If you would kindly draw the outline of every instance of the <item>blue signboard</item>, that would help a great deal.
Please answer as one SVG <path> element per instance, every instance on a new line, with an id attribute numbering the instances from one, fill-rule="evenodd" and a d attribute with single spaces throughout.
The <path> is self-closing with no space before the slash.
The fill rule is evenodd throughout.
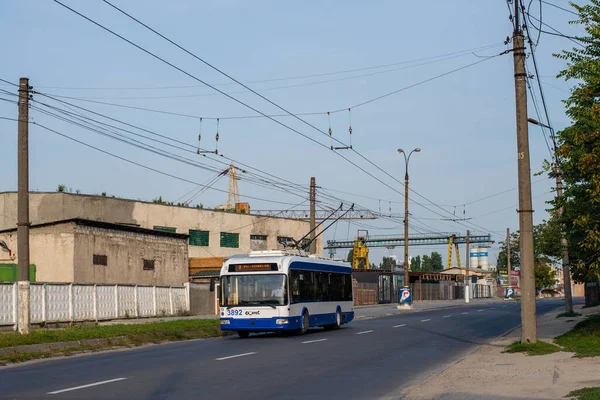
<path id="1" fill-rule="evenodd" d="M 412 292 L 410 288 L 406 287 L 400 289 L 399 297 L 400 301 L 400 304 L 412 304 Z"/>

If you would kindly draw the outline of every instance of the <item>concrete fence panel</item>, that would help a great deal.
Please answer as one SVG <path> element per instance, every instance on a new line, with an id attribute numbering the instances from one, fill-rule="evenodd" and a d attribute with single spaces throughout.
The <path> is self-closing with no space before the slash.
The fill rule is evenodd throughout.
<path id="1" fill-rule="evenodd" d="M 0 325 L 12 325 L 16 324 L 16 283 L 2 283 L 0 286 Z"/>
<path id="2" fill-rule="evenodd" d="M 32 283 L 30 287 L 30 310 L 32 323 L 107 320 L 111 319 L 176 315 L 180 313 L 190 311 L 189 285 L 182 287 L 164 287 L 148 286 L 73 284 L 52 283 Z M 0 326 L 8 326 L 12 325 L 17 328 L 18 315 L 17 300 L 17 283 L 0 283 Z"/>
<path id="3" fill-rule="evenodd" d="M 93 285 L 72 285 L 73 299 L 72 297 L 73 305 L 73 314 L 72 319 L 76 321 L 85 320 L 95 320 L 94 303 L 94 289 Z"/>
<path id="4" fill-rule="evenodd" d="M 46 321 L 67 322 L 71 320 L 70 311 L 71 309 L 69 285 L 65 284 L 50 284 L 46 286 Z"/>
<path id="5" fill-rule="evenodd" d="M 156 311 L 155 315 L 159 316 L 168 315 L 172 312 L 170 312 L 171 308 L 170 291 L 168 287 L 156 287 Z"/>
<path id="6" fill-rule="evenodd" d="M 119 285 L 117 288 L 117 292 L 118 300 L 117 298 L 118 308 L 118 318 L 128 318 L 135 317 L 137 314 L 136 293 L 135 295 L 136 288 L 133 286 L 123 286 Z"/>
<path id="7" fill-rule="evenodd" d="M 41 285 L 30 285 L 30 314 L 31 322 L 39 323 L 40 322 L 45 321 L 47 308 L 46 307 L 46 290 L 45 286 Z"/>
<path id="8" fill-rule="evenodd" d="M 147 317 L 154 316 L 154 299 L 153 301 L 154 292 L 153 287 L 147 286 L 138 286 L 137 289 L 138 313 L 138 316 L 143 317 Z"/>
<path id="9" fill-rule="evenodd" d="M 114 285 L 96 285 L 96 303 L 97 311 L 96 318 L 99 320 L 104 320 L 117 318 L 115 312 L 114 289 Z"/>

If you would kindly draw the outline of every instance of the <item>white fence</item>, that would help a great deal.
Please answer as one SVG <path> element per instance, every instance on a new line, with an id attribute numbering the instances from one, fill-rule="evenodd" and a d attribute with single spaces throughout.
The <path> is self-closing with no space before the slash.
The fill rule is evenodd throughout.
<path id="1" fill-rule="evenodd" d="M 132 285 L 37 283 L 31 283 L 30 296 L 31 323 L 54 322 L 92 321 L 128 318 L 162 316 L 169 316 L 190 311 L 189 292 L 189 284 L 179 287 Z M 0 326 L 16 325 L 18 320 L 17 295 L 17 282 L 13 283 L 0 283 Z"/>

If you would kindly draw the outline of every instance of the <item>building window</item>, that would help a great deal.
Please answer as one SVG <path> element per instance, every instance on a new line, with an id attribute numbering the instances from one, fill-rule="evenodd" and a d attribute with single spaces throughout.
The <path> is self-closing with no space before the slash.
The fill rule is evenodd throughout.
<path id="1" fill-rule="evenodd" d="M 189 230 L 189 245 L 194 246 L 209 246 L 209 231 L 195 230 Z"/>
<path id="2" fill-rule="evenodd" d="M 167 232 L 172 233 L 176 233 L 176 228 L 172 227 L 156 226 L 154 226 L 153 229 L 159 231 Z"/>
<path id="3" fill-rule="evenodd" d="M 107 255 L 105 255 L 93 254 L 93 265 L 107 266 Z"/>
<path id="4" fill-rule="evenodd" d="M 267 248 L 267 235 L 250 235 L 250 246 L 251 250 L 266 250 Z"/>
<path id="5" fill-rule="evenodd" d="M 220 247 L 233 248 L 239 248 L 239 234 L 235 233 L 231 233 L 221 232 L 220 237 Z"/>
<path id="6" fill-rule="evenodd" d="M 143 259 L 143 270 L 154 270 L 155 268 L 155 260 L 153 260 Z"/>

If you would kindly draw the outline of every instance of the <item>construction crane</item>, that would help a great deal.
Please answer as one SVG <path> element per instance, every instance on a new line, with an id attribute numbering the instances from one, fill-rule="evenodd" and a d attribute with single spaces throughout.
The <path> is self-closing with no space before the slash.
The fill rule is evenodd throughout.
<path id="1" fill-rule="evenodd" d="M 226 204 L 220 205 L 216 207 L 216 210 L 243 213 L 248 213 L 249 215 L 250 209 L 249 204 L 240 202 L 240 198 L 238 185 L 237 181 L 240 179 L 237 176 L 236 169 L 232 163 L 228 170 L 224 171 L 226 175 L 228 172 L 229 174 L 228 199 Z"/>
<path id="2" fill-rule="evenodd" d="M 368 254 L 369 250 L 365 243 L 366 239 L 368 236 L 368 231 L 363 231 L 359 230 L 358 235 L 354 243 L 353 251 L 352 264 L 352 269 L 370 269 L 370 264 L 368 258 Z M 365 234 L 361 236 L 361 232 L 365 232 Z"/>
<path id="3" fill-rule="evenodd" d="M 451 267 L 452 254 L 453 244 L 454 244 L 457 262 L 457 266 L 460 268 L 461 265 L 460 260 L 460 254 L 459 250 L 458 243 L 453 243 L 456 237 L 455 233 L 449 238 L 448 247 L 447 269 L 450 269 Z"/>

